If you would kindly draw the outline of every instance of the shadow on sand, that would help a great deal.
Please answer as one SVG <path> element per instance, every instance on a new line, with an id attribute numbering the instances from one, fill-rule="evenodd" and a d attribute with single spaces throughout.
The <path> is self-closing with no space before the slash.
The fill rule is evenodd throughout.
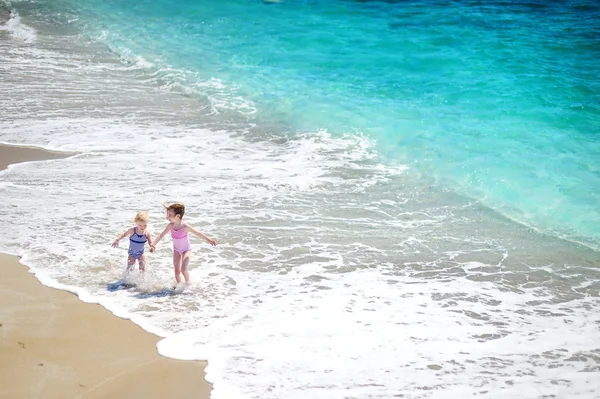
<path id="1" fill-rule="evenodd" d="M 152 291 L 142 291 L 136 290 L 139 291 L 131 296 L 139 299 L 156 298 L 165 297 L 182 294 L 186 290 L 180 288 L 176 289 L 168 288 L 161 289 Z M 120 280 L 107 284 L 107 291 L 114 292 L 122 290 L 127 290 L 138 287 L 138 285 L 133 283 L 129 283 L 122 280 Z"/>
<path id="2" fill-rule="evenodd" d="M 131 288 L 136 287 L 136 284 L 124 282 L 123 280 L 118 280 L 118 281 L 111 283 L 107 284 L 107 289 L 108 291 L 113 292 L 121 290 L 126 290 Z"/>
<path id="3" fill-rule="evenodd" d="M 155 298 L 166 297 L 176 295 L 181 293 L 171 289 L 162 289 L 157 291 L 149 292 L 142 292 L 138 293 L 133 297 L 140 299 Z"/>

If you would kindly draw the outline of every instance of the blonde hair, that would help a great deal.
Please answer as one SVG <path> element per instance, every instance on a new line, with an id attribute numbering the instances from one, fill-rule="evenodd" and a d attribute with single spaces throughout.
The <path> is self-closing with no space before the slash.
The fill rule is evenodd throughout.
<path id="1" fill-rule="evenodd" d="M 135 223 L 140 222 L 144 222 L 148 223 L 149 219 L 149 216 L 147 212 L 138 212 L 134 218 L 133 221 Z"/>

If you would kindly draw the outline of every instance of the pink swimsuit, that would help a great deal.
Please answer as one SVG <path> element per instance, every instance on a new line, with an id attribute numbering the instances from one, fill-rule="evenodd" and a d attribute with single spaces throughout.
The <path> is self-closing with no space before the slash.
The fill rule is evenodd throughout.
<path id="1" fill-rule="evenodd" d="M 171 236 L 173 240 L 173 250 L 179 252 L 177 253 L 182 254 L 187 251 L 191 250 L 191 247 L 188 234 L 185 230 L 185 224 L 179 230 L 175 230 L 171 224 Z"/>

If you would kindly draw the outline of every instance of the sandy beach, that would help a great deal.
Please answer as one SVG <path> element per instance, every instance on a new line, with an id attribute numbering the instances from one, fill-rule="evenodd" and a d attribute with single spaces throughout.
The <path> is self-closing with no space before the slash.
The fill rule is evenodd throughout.
<path id="1" fill-rule="evenodd" d="M 101 306 L 82 302 L 74 294 L 43 286 L 15 256 L 0 254 L 0 370 L 0 398 L 185 398 L 210 398 L 211 386 L 204 379 L 205 362 L 181 361 L 160 357 L 155 349 L 160 338 L 145 331 L 130 321 L 118 318 Z M 0 171 L 10 164 L 20 162 L 65 157 L 65 154 L 50 152 L 34 148 L 25 148 L 0 145 Z"/>

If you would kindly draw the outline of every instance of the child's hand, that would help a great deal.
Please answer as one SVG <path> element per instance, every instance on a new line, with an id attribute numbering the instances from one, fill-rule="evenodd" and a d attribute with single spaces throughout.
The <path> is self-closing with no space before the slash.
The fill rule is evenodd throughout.
<path id="1" fill-rule="evenodd" d="M 117 240 L 115 240 L 112 244 L 111 246 L 114 248 L 118 247 L 118 245 L 119 241 Z"/>
<path id="2" fill-rule="evenodd" d="M 214 240 L 208 239 L 207 242 L 213 246 L 216 246 L 216 241 Z"/>
<path id="3" fill-rule="evenodd" d="M 150 245 L 150 251 L 152 254 L 155 250 L 155 246 L 154 245 Z"/>

